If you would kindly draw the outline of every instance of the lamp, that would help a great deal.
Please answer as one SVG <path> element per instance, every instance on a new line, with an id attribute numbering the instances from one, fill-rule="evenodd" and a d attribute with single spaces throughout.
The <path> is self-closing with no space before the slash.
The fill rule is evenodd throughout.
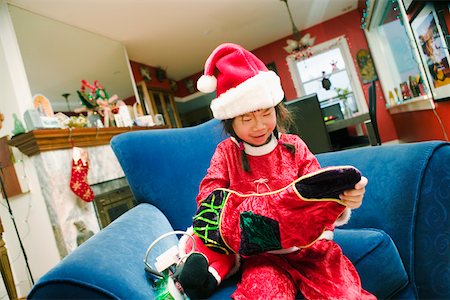
<path id="1" fill-rule="evenodd" d="M 65 98 L 65 99 L 67 106 L 68 111 L 72 111 L 71 110 L 68 98 L 70 95 L 70 93 L 65 93 L 61 95 Z"/>
<path id="2" fill-rule="evenodd" d="M 306 57 L 310 57 L 312 54 L 309 48 L 314 44 L 315 38 L 308 33 L 301 37 L 300 33 L 297 28 L 295 24 L 288 4 L 288 0 L 279 0 L 285 3 L 287 8 L 292 27 L 292 30 L 294 39 L 289 39 L 286 41 L 288 45 L 284 47 L 285 51 L 292 55 L 296 59 L 300 59 Z"/>

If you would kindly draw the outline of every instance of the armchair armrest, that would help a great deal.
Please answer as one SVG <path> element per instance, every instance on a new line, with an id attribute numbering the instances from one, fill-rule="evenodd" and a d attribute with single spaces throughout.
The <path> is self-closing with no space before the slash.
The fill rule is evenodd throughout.
<path id="1" fill-rule="evenodd" d="M 158 237 L 172 229 L 167 219 L 157 208 L 149 204 L 145 203 L 137 206 L 120 217 L 80 246 L 37 282 L 28 295 L 27 299 L 154 299 L 153 290 L 145 275 L 143 259 L 148 246 Z M 174 236 L 163 240 L 157 244 L 149 257 L 149 261 L 155 261 L 157 256 L 172 246 L 177 244 L 177 238 Z"/>

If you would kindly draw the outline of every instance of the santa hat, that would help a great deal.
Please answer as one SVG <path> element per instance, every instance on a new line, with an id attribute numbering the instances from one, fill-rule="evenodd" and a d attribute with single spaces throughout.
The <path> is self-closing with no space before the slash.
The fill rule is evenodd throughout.
<path id="1" fill-rule="evenodd" d="M 280 80 L 276 73 L 268 70 L 264 63 L 253 54 L 240 46 L 232 43 L 226 43 L 217 47 L 210 55 L 205 64 L 204 74 L 199 79 L 197 83 L 198 90 L 205 93 L 216 91 L 216 99 L 212 100 L 210 107 L 213 113 L 214 118 L 223 120 L 233 118 L 237 116 L 257 110 L 273 107 L 282 101 L 284 94 Z"/>

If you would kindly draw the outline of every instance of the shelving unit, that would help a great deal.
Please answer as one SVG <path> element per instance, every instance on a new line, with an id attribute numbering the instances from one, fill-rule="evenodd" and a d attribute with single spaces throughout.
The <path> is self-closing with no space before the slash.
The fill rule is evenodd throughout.
<path id="1" fill-rule="evenodd" d="M 423 95 L 403 102 L 395 105 L 393 106 L 388 107 L 389 112 L 392 114 L 396 114 L 405 112 L 434 109 L 434 102 L 427 95 Z"/>
<path id="2" fill-rule="evenodd" d="M 172 93 L 166 91 L 162 91 L 152 90 L 148 88 L 145 81 L 140 81 L 142 82 L 137 83 L 138 92 L 140 97 L 143 102 L 143 106 L 147 114 L 152 116 L 155 121 L 155 115 L 159 114 L 163 115 L 165 122 L 169 128 L 182 127 L 181 119 L 180 119 Z"/>

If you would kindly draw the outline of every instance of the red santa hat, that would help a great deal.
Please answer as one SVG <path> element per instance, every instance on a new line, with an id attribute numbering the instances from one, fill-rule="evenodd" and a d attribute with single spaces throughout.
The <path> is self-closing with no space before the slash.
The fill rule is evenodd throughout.
<path id="1" fill-rule="evenodd" d="M 273 107 L 282 101 L 284 94 L 281 84 L 280 79 L 276 73 L 268 70 L 264 63 L 253 54 L 240 46 L 232 43 L 225 43 L 217 47 L 210 55 L 205 64 L 204 74 L 199 79 L 197 83 L 198 90 L 205 93 L 216 91 L 216 99 L 212 100 L 210 107 L 213 113 L 214 118 L 223 120 L 233 118 L 237 116 L 257 110 Z"/>

